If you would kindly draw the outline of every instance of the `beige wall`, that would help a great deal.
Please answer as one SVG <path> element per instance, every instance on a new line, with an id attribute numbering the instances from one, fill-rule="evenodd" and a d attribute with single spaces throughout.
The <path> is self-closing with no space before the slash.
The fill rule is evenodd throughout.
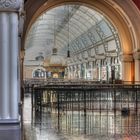
<path id="1" fill-rule="evenodd" d="M 28 67 L 24 66 L 24 68 L 23 79 L 33 78 L 32 77 L 32 73 L 35 67 Z"/>

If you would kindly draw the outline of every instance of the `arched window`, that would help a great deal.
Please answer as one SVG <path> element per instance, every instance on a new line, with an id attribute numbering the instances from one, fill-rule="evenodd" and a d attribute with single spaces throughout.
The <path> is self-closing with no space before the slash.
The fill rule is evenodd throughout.
<path id="1" fill-rule="evenodd" d="M 46 74 L 46 71 L 45 71 L 41 69 L 36 69 L 33 73 L 33 78 L 45 78 Z"/>

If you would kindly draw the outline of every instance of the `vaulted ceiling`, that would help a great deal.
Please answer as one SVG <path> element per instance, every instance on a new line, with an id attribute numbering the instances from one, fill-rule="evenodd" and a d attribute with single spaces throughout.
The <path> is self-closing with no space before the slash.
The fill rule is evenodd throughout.
<path id="1" fill-rule="evenodd" d="M 106 17 L 101 14 L 95 10 L 89 8 L 81 5 L 64 5 L 52 9 L 43 13 L 34 23 L 31 27 L 28 33 L 25 43 L 25 47 L 26 51 L 25 56 L 25 65 L 35 65 L 39 63 L 36 58 L 41 55 L 46 59 L 52 55 L 52 48 L 56 47 L 58 50 L 58 54 L 64 56 L 65 59 L 69 48 L 71 55 L 72 58 L 77 57 L 81 57 L 82 54 L 82 58 L 87 57 L 98 59 L 102 58 L 103 55 L 105 57 L 116 56 L 119 54 L 121 48 L 117 31 L 113 26 L 106 18 Z"/>

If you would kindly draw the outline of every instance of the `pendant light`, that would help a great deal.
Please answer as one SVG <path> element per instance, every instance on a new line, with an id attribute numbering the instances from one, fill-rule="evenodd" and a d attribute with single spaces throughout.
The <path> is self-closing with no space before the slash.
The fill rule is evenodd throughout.
<path id="1" fill-rule="evenodd" d="M 70 21 L 69 14 L 69 4 L 68 7 L 68 47 L 67 54 L 67 58 L 70 58 L 70 54 L 69 41 L 69 19 Z"/>
<path id="2" fill-rule="evenodd" d="M 56 30 L 55 25 L 56 27 L 55 20 L 55 14 L 54 16 L 54 42 L 52 51 L 52 55 L 57 55 L 56 40 Z"/>

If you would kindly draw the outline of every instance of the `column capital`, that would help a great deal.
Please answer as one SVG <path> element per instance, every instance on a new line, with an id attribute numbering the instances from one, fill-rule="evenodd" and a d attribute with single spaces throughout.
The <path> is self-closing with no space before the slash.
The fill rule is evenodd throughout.
<path id="1" fill-rule="evenodd" d="M 140 60 L 140 51 L 136 52 L 134 52 L 133 55 L 135 60 Z"/>
<path id="2" fill-rule="evenodd" d="M 119 56 L 121 61 L 124 62 L 132 62 L 133 60 L 133 55 L 131 54 L 123 54 Z"/>
<path id="3" fill-rule="evenodd" d="M 22 0 L 0 0 L 0 11 L 16 11 L 20 9 L 22 4 Z"/>
<path id="4" fill-rule="evenodd" d="M 22 59 L 24 59 L 25 54 L 25 50 L 21 50 L 20 53 L 21 60 Z"/>

